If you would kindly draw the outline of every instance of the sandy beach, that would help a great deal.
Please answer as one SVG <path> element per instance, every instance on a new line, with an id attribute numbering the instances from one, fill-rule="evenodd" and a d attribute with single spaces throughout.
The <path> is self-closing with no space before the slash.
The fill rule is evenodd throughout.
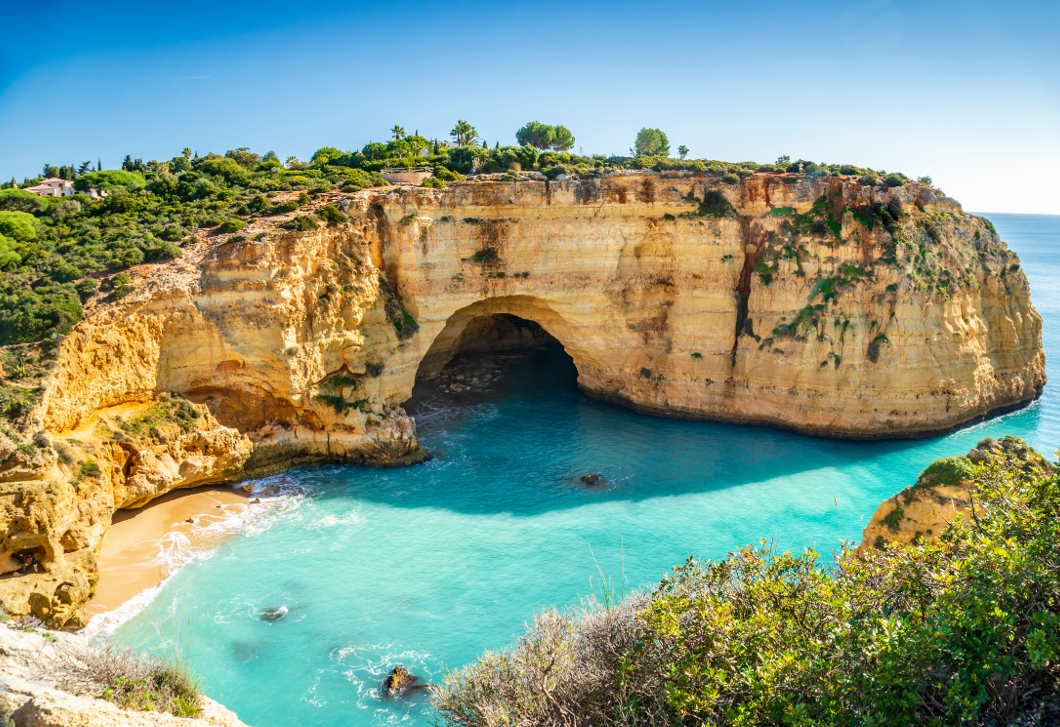
<path id="1" fill-rule="evenodd" d="M 98 559 L 100 576 L 95 595 L 87 608 L 87 613 L 92 616 L 109 612 L 141 593 L 161 583 L 173 570 L 164 557 L 165 551 L 175 547 L 175 541 L 183 542 L 182 536 L 190 542 L 193 548 L 207 548 L 215 545 L 226 534 L 207 530 L 208 526 L 243 512 L 248 505 L 251 496 L 228 486 L 220 485 L 193 488 L 171 492 L 138 509 L 118 511 L 106 536 Z"/>

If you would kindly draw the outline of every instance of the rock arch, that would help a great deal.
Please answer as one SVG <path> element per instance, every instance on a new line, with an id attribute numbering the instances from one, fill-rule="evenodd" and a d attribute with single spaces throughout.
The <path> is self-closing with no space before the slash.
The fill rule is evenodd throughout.
<path id="1" fill-rule="evenodd" d="M 580 346 L 569 322 L 543 299 L 533 296 L 517 296 L 491 298 L 475 302 L 457 310 L 450 315 L 441 331 L 437 334 L 419 363 L 416 378 L 434 378 L 457 353 L 464 349 L 468 333 L 474 333 L 476 326 L 488 318 L 508 316 L 538 324 L 544 331 L 557 341 L 572 358 L 579 373 L 579 383 L 591 365 L 586 351 Z"/>

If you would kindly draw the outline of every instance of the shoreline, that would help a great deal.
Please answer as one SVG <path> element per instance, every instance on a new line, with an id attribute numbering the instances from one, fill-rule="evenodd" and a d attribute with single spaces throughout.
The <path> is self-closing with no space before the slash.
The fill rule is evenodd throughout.
<path id="1" fill-rule="evenodd" d="M 95 593 L 85 609 L 91 624 L 102 616 L 116 611 L 143 594 L 156 588 L 187 560 L 178 556 L 178 551 L 198 551 L 214 547 L 232 534 L 232 530 L 210 527 L 246 513 L 253 495 L 231 485 L 219 484 L 172 491 L 137 509 L 117 510 L 97 557 L 99 577 Z"/>

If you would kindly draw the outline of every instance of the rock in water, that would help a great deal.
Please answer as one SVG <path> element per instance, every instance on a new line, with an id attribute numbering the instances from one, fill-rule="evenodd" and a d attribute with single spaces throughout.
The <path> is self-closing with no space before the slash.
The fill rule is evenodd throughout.
<path id="1" fill-rule="evenodd" d="M 265 610 L 261 617 L 263 620 L 274 621 L 281 619 L 289 612 L 286 606 L 280 606 L 282 607 Z"/>
<path id="2" fill-rule="evenodd" d="M 580 478 L 583 483 L 590 485 L 595 485 L 603 483 L 603 476 L 599 474 L 594 473 L 590 474 L 584 475 Z"/>
<path id="3" fill-rule="evenodd" d="M 418 678 L 413 675 L 406 669 L 398 664 L 385 679 L 382 686 L 382 693 L 384 697 L 394 697 L 414 687 Z"/>

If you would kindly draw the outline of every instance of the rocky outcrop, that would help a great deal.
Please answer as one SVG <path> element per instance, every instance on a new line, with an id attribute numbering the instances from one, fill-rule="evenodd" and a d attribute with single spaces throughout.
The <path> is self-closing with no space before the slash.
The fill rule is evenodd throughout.
<path id="1" fill-rule="evenodd" d="M 872 549 L 882 549 L 892 543 L 910 544 L 938 537 L 959 514 L 968 518 L 972 510 L 977 487 L 975 466 L 995 462 L 1001 469 L 1020 476 L 1037 476 L 1055 473 L 1056 468 L 1022 440 L 1013 436 L 1007 436 L 999 441 L 991 438 L 982 439 L 967 455 L 936 460 L 921 473 L 917 482 L 881 504 L 864 530 L 861 542 L 856 552 L 860 554 Z"/>
<path id="2" fill-rule="evenodd" d="M 618 173 L 584 181 L 461 181 L 441 190 L 405 186 L 318 199 L 342 206 L 350 221 L 295 233 L 277 228 L 278 217 L 256 221 L 240 235 L 208 238 L 186 247 L 180 260 L 135 269 L 135 292 L 114 305 L 99 305 L 58 345 L 56 362 L 21 430 L 41 447 L 10 446 L 0 471 L 0 561 L 33 552 L 47 572 L 0 579 L 0 606 L 16 614 L 31 612 L 55 625 L 78 626 L 94 582 L 94 554 L 116 508 L 137 507 L 174 488 L 257 476 L 319 461 L 401 465 L 425 457 L 403 408 L 417 378 L 433 378 L 460 349 L 540 344 L 542 330 L 559 341 L 573 358 L 584 391 L 650 414 L 775 425 L 815 434 L 856 438 L 916 436 L 943 431 L 1034 399 L 1045 384 L 1040 322 L 1018 261 L 985 220 L 964 214 L 957 203 L 922 185 L 865 187 L 848 178 L 765 174 L 732 185 L 700 173 Z"/>
<path id="3" fill-rule="evenodd" d="M 24 727 L 244 727 L 234 712 L 203 696 L 198 714 L 193 718 L 179 718 L 163 712 L 126 710 L 99 697 L 99 689 L 82 681 L 69 679 L 70 665 L 83 658 L 90 647 L 75 635 L 37 630 L 22 631 L 0 625 L 0 711 L 7 715 L 6 724 Z"/>

